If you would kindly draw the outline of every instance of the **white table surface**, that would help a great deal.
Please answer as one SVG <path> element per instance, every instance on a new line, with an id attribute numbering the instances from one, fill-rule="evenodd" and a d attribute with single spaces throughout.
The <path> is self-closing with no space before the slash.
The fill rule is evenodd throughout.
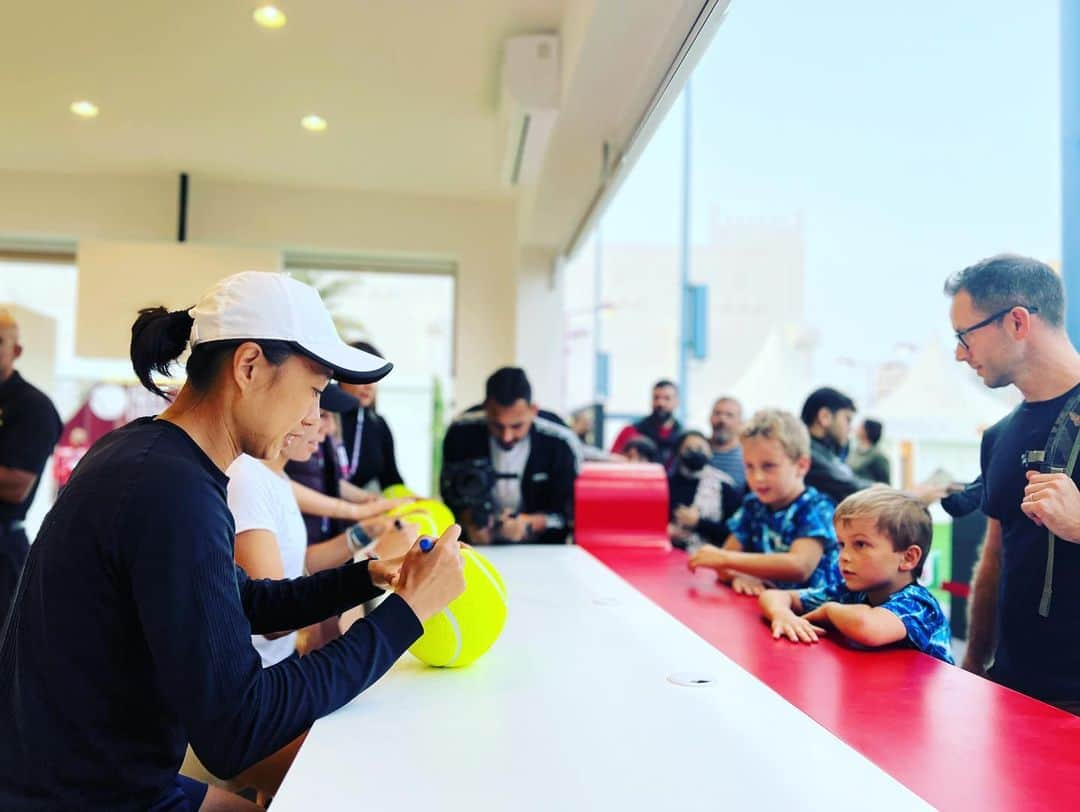
<path id="1" fill-rule="evenodd" d="M 320 810 L 649 810 L 876 810 L 930 809 L 929 805 L 746 672 L 588 555 L 576 547 L 524 547 L 484 550 L 501 572 L 509 589 L 509 617 L 501 638 L 483 658 L 463 669 L 430 669 L 408 654 L 370 690 L 313 727 L 271 808 L 276 812 Z M 667 678 L 683 672 L 715 679 L 705 687 L 680 687 Z"/>

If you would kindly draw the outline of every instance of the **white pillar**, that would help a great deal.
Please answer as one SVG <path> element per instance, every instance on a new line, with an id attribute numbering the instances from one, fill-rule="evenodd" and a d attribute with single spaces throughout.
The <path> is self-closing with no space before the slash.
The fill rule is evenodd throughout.
<path id="1" fill-rule="evenodd" d="M 564 290 L 562 269 L 555 252 L 542 248 L 522 248 L 519 253 L 517 277 L 516 337 L 515 358 L 517 364 L 525 369 L 533 388 L 534 400 L 543 408 L 558 412 L 564 409 L 565 342 L 564 333 Z"/>

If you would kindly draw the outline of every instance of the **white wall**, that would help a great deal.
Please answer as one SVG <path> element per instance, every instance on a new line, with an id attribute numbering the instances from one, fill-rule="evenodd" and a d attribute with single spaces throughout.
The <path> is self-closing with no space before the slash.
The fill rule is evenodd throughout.
<path id="1" fill-rule="evenodd" d="M 236 246 L 281 252 L 286 250 L 452 260 L 458 266 L 454 392 L 461 406 L 481 397 L 485 378 L 493 369 L 516 361 L 518 345 L 518 252 L 514 201 L 423 198 L 339 189 L 305 189 L 212 180 L 196 176 L 191 177 L 188 235 L 191 244 Z M 175 239 L 178 186 L 177 177 L 133 177 L 13 172 L 0 171 L 0 240 L 34 239 L 168 241 Z M 120 283 L 133 290 L 141 288 L 152 298 L 164 278 L 154 267 L 128 269 Z M 131 321 L 107 327 L 126 333 Z M 531 296 L 543 288 L 528 284 Z"/>

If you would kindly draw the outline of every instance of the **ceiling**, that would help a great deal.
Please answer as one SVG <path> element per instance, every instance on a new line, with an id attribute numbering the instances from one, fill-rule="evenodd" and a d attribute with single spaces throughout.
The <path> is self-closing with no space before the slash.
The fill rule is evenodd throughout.
<path id="1" fill-rule="evenodd" d="M 0 34 L 0 98 L 6 112 L 0 134 L 0 169 L 136 174 L 188 172 L 227 179 L 306 186 L 334 186 L 420 195 L 477 199 L 512 198 L 522 201 L 521 242 L 554 245 L 568 238 L 598 186 L 602 143 L 628 137 L 702 4 L 702 0 L 426 0 L 280 0 L 289 22 L 280 30 L 259 29 L 250 18 L 256 3 L 245 0 L 195 0 L 168 4 L 138 0 L 101 0 L 90 4 L 10 3 Z M 562 36 L 564 104 L 541 181 L 534 190 L 508 189 L 500 178 L 506 134 L 497 109 L 502 42 L 510 35 L 555 30 Z M 70 102 L 92 99 L 102 111 L 97 119 L 79 120 L 68 111 Z M 299 126 L 300 118 L 316 112 L 330 122 L 326 132 L 310 134 Z"/>

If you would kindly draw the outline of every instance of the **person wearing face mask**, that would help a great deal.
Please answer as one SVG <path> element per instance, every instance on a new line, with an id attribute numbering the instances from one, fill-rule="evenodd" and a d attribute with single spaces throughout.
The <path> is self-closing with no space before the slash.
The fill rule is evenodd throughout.
<path id="1" fill-rule="evenodd" d="M 664 378 L 655 384 L 652 391 L 652 411 L 648 416 L 624 428 L 616 438 L 611 450 L 614 454 L 624 454 L 626 443 L 635 436 L 645 436 L 654 442 L 659 449 L 660 457 L 659 461 L 668 468 L 675 453 L 677 442 L 683 430 L 681 423 L 673 416 L 678 405 L 678 389 L 675 383 Z"/>
<path id="2" fill-rule="evenodd" d="M 669 476 L 670 513 L 669 535 L 676 546 L 693 550 L 704 543 L 723 543 L 727 536 L 726 520 L 735 513 L 741 502 L 739 489 L 731 477 L 710 463 L 711 451 L 709 440 L 700 431 L 687 431 L 678 439 L 672 472 Z"/>
<path id="3" fill-rule="evenodd" d="M 475 544 L 531 542 L 546 543 L 565 543 L 572 523 L 574 483 L 582 463 L 581 445 L 573 431 L 563 423 L 547 418 L 533 401 L 531 386 L 524 371 L 516 367 L 503 367 L 488 377 L 483 409 L 466 411 L 450 425 L 444 439 L 443 452 L 444 473 L 452 466 L 463 464 L 491 466 L 496 478 L 488 497 L 489 515 L 483 517 L 442 476 L 442 498 L 458 518 L 469 541 Z"/>

